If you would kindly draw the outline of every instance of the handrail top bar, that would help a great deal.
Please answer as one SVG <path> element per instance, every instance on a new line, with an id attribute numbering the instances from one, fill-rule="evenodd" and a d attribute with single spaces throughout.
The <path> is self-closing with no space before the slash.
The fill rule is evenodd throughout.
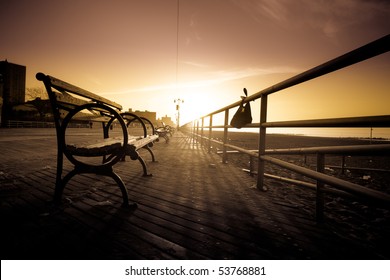
<path id="1" fill-rule="evenodd" d="M 390 51 L 390 34 L 383 37 L 347 53 L 326 62 L 299 74 L 260 91 L 244 98 L 244 102 L 254 101 L 264 95 L 268 95 L 273 93 L 296 85 L 302 83 L 346 67 L 365 60 Z M 199 118 L 208 117 L 212 115 L 217 114 L 240 105 L 242 101 L 241 100 Z"/>

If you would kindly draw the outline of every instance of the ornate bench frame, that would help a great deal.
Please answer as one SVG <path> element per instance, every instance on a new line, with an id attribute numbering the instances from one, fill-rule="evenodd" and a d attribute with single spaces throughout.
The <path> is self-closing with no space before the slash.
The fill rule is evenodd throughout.
<path id="1" fill-rule="evenodd" d="M 146 164 L 137 151 L 142 148 L 147 149 L 152 156 L 152 160 L 155 161 L 155 157 L 151 149 L 154 141 L 158 141 L 158 137 L 151 122 L 145 118 L 141 118 L 131 113 L 121 113 L 122 106 L 112 101 L 63 81 L 51 76 L 41 73 L 37 73 L 36 78 L 44 83 L 52 108 L 56 130 L 57 142 L 57 162 L 56 181 L 54 197 L 54 203 L 59 205 L 64 188 L 71 178 L 78 174 L 92 173 L 110 177 L 115 181 L 121 190 L 123 201 L 123 206 L 135 208 L 138 205 L 134 202 L 129 202 L 127 189 L 124 183 L 117 173 L 113 170 L 113 166 L 128 155 L 133 160 L 139 160 L 143 168 L 144 176 L 150 175 L 148 173 Z M 91 122 L 101 122 L 103 130 L 103 139 L 91 141 L 84 143 L 73 144 L 67 143 L 66 131 L 69 125 L 72 120 L 86 121 Z M 128 125 L 134 121 L 138 121 L 141 125 L 143 130 L 143 135 L 137 136 L 130 136 L 127 129 Z M 110 128 L 114 124 L 119 124 L 122 132 L 122 137 L 109 137 Z M 64 155 L 75 167 L 62 178 L 64 159 Z M 102 158 L 101 162 L 93 164 L 89 162 L 80 160 L 91 157 Z M 144 120 L 152 126 L 152 133 L 148 135 Z"/>

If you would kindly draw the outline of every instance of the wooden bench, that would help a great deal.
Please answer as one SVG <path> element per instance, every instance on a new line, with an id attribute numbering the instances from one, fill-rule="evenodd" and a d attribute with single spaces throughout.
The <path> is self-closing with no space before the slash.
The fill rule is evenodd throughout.
<path id="1" fill-rule="evenodd" d="M 151 148 L 154 141 L 159 140 L 151 121 L 152 130 L 148 131 L 145 124 L 145 120 L 131 113 L 123 113 L 121 105 L 95 94 L 43 73 L 37 73 L 36 78 L 44 83 L 47 92 L 49 96 L 55 123 L 58 149 L 57 154 L 57 167 L 54 200 L 56 204 L 60 203 L 63 191 L 66 185 L 72 177 L 78 174 L 92 173 L 111 177 L 117 184 L 121 191 L 123 199 L 123 206 L 135 208 L 137 204 L 133 202 L 129 202 L 127 190 L 123 181 L 113 170 L 114 165 L 128 156 L 133 160 L 139 160 L 142 165 L 144 175 L 148 175 L 147 167 L 145 162 L 138 152 L 141 148 L 148 150 L 154 162 L 155 158 Z M 63 177 L 64 155 L 75 167 Z M 128 126 L 136 122 L 139 135 L 129 135 Z M 102 132 L 93 128 L 95 123 L 102 124 Z M 73 127 L 86 127 L 83 133 Z"/>

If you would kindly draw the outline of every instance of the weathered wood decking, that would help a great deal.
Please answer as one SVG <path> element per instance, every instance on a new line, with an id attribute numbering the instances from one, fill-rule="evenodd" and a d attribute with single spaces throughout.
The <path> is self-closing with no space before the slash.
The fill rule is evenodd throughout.
<path id="1" fill-rule="evenodd" d="M 25 129 L 13 130 L 0 130 L 0 139 L 1 255 L 1 259 L 373 259 L 388 259 L 390 255 L 386 234 L 378 240 L 366 240 L 358 237 L 344 236 L 331 224 L 317 225 L 312 216 L 296 205 L 287 202 L 272 193 L 259 191 L 253 187 L 255 180 L 233 165 L 221 163 L 219 155 L 209 153 L 178 131 L 167 145 L 163 140 L 153 146 L 158 163 L 147 162 L 153 177 L 142 177 L 142 168 L 138 161 L 127 160 L 116 165 L 116 169 L 128 188 L 130 199 L 138 202 L 138 210 L 131 211 L 121 208 L 121 193 L 115 182 L 108 178 L 93 175 L 77 176 L 69 182 L 64 192 L 65 201 L 60 209 L 52 207 L 50 201 L 54 192 L 56 143 L 53 129 Z"/>

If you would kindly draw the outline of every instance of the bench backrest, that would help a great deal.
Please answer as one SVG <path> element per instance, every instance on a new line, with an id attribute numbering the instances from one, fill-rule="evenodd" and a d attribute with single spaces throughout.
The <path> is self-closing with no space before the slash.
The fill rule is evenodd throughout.
<path id="1" fill-rule="evenodd" d="M 78 106 L 90 103 L 94 103 L 107 105 L 118 111 L 123 110 L 121 105 L 110 100 L 88 91 L 73 85 L 51 76 L 39 73 L 35 76 L 38 80 L 43 82 L 46 88 L 51 103 L 56 124 L 67 115 L 68 112 Z M 78 113 L 78 119 L 82 120 L 99 121 L 103 121 L 104 119 L 101 114 L 94 114 L 90 112 L 88 114 Z"/>

